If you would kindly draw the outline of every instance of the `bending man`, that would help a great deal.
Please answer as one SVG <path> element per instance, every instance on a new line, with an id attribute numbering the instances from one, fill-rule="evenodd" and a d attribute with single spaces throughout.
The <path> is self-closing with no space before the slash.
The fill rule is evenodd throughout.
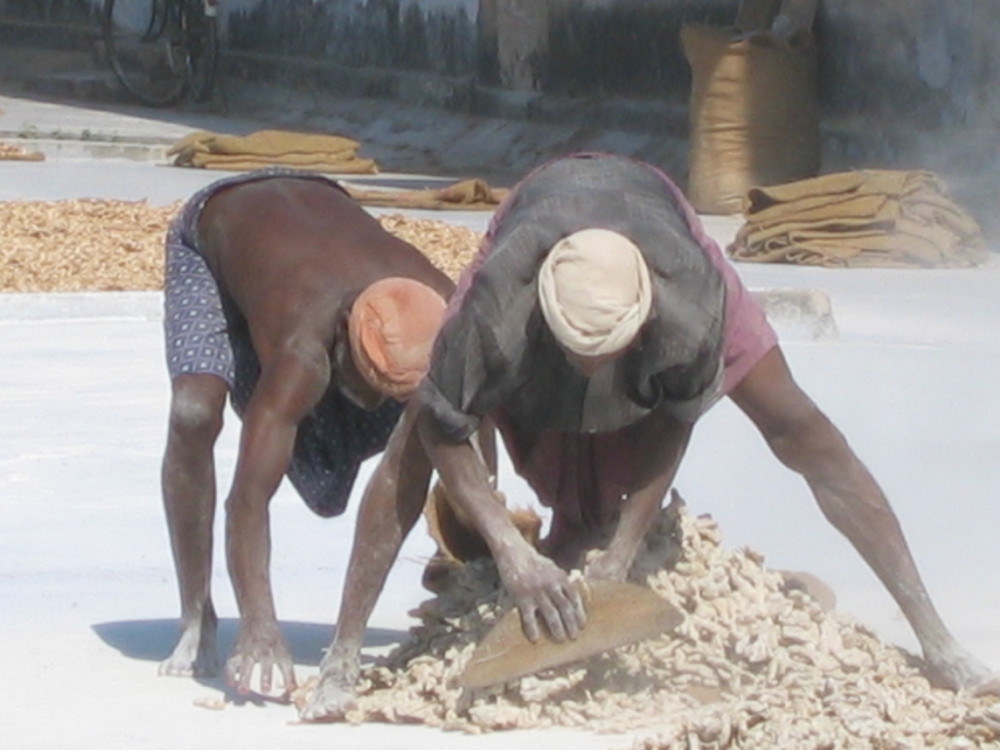
<path id="1" fill-rule="evenodd" d="M 582 154 L 550 162 L 525 178 L 497 211 L 479 254 L 459 284 L 434 350 L 430 371 L 392 440 L 402 446 L 409 429 L 421 437 L 408 446 L 426 451 L 460 517 L 468 518 L 486 541 L 504 585 L 519 607 L 526 636 L 537 639 L 543 626 L 557 639 L 574 638 L 586 624 L 586 614 L 566 570 L 583 564 L 586 551 L 597 548 L 583 571 L 588 578 L 624 581 L 645 534 L 672 483 L 696 421 L 717 399 L 728 395 L 756 425 L 779 460 L 805 478 L 826 518 L 849 539 L 899 604 L 922 645 L 929 678 L 937 685 L 959 688 L 985 685 L 993 675 L 955 641 L 931 604 L 895 516 L 878 485 L 841 434 L 792 379 L 774 331 L 679 191 L 664 174 L 643 163 L 608 155 Z M 304 718 L 337 717 L 352 701 L 364 624 L 403 536 L 414 511 L 398 508 L 399 497 L 370 492 L 363 507 L 334 646 L 323 665 L 319 688 Z M 540 552 L 523 539 L 494 495 L 490 470 L 468 439 L 485 418 L 495 421 L 516 470 L 552 511 L 551 525 Z M 367 550 L 376 536 L 384 541 L 377 557 Z"/>
<path id="2" fill-rule="evenodd" d="M 182 633 L 174 652 L 159 668 L 163 675 L 211 675 L 217 671 L 216 641 L 217 619 L 210 594 L 215 498 L 213 447 L 221 429 L 227 396 L 242 419 L 238 458 L 226 505 L 226 558 L 241 618 L 234 650 L 226 665 L 227 680 L 242 692 L 249 692 L 256 667 L 262 692 L 270 693 L 275 669 L 287 693 L 296 685 L 290 652 L 278 629 L 269 576 L 270 541 L 268 505 L 285 474 L 311 509 L 324 518 L 343 512 L 361 462 L 383 449 L 406 401 L 425 374 L 431 346 L 454 284 L 418 250 L 387 232 L 334 182 L 318 175 L 288 170 L 264 170 L 218 181 L 191 197 L 172 224 L 166 242 L 165 330 L 167 359 L 172 385 L 168 438 L 162 470 L 163 496 L 180 591 Z"/>

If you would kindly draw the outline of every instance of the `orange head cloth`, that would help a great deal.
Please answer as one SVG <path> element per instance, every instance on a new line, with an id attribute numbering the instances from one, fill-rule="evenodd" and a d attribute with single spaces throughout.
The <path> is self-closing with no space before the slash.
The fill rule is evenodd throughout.
<path id="1" fill-rule="evenodd" d="M 358 370 L 369 384 L 380 392 L 403 401 L 414 392 L 427 371 L 433 342 L 442 322 L 446 305 L 445 300 L 430 287 L 409 278 L 391 277 L 375 282 L 364 290 L 353 304 L 349 318 L 349 336 L 352 355 Z"/>

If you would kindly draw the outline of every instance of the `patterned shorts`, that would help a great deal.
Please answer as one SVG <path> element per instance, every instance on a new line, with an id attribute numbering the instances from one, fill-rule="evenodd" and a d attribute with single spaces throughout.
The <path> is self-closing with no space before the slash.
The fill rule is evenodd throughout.
<path id="1" fill-rule="evenodd" d="M 175 225 L 169 231 L 166 245 L 165 304 L 165 316 L 164 320 L 168 371 L 172 379 L 183 374 L 211 374 L 220 377 L 232 388 L 235 381 L 235 373 L 232 348 L 227 333 L 227 323 L 218 286 L 205 261 L 196 251 L 179 240 L 180 229 Z"/>

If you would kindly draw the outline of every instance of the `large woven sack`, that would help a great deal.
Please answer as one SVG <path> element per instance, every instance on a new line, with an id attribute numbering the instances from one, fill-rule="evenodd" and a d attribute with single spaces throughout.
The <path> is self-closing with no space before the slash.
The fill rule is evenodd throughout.
<path id="1" fill-rule="evenodd" d="M 813 176 L 819 171 L 820 144 L 816 90 L 816 52 L 811 36 L 793 46 L 765 33 L 739 37 L 733 29 L 692 24 L 682 29 L 682 43 L 692 71 L 688 197 L 697 211 L 712 214 L 735 214 L 741 210 L 743 198 L 751 187 L 772 185 Z"/>

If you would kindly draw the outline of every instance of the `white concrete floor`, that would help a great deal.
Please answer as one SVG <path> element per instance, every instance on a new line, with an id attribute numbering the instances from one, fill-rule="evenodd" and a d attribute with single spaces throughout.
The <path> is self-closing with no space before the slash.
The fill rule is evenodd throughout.
<path id="1" fill-rule="evenodd" d="M 2 748 L 196 748 L 280 746 L 386 748 L 432 743 L 439 747 L 488 748 L 508 745 L 511 735 L 470 737 L 411 727 L 294 727 L 294 710 L 277 704 L 230 706 L 220 713 L 194 706 L 194 700 L 220 695 L 220 683 L 156 677 L 156 665 L 173 647 L 177 613 L 176 590 L 159 497 L 158 477 L 168 397 L 156 293 L 97 295 L 0 295 L 0 721 Z M 994 538 L 1000 522 L 1000 405 L 995 384 L 1000 365 L 1000 262 L 971 271 L 844 271 L 740 265 L 738 270 L 752 288 L 821 289 L 830 295 L 839 336 L 815 341 L 779 325 L 788 359 L 799 381 L 836 422 L 882 484 L 897 511 L 932 596 L 955 635 L 987 664 L 1000 671 L 1000 563 Z M 693 512 L 714 514 L 730 546 L 749 545 L 764 553 L 770 566 L 811 571 L 833 584 L 843 609 L 890 640 L 912 649 L 914 641 L 897 608 L 851 548 L 823 520 L 803 482 L 779 465 L 735 406 L 723 401 L 700 422 L 677 484 Z M 313 672 L 334 625 L 358 494 L 346 516 L 324 521 L 312 515 L 287 485 L 273 501 L 273 572 L 278 611 L 295 652 L 300 679 Z M 107 195 L 173 201 L 217 176 L 122 162 L 64 161 L 0 166 L 0 199 Z M 373 648 L 399 640 L 411 622 L 405 613 L 425 597 L 417 581 L 431 544 L 418 532 L 410 538 L 370 624 Z M 565 740 L 583 748 L 628 747 L 628 738 L 546 731 L 518 733 L 515 741 L 529 747 Z M 214 581 L 225 646 L 234 633 L 235 603 L 220 559 Z M 238 423 L 231 417 L 217 451 L 221 492 L 232 472 Z M 531 503 L 523 484 L 505 468 L 501 480 L 514 502 Z M 709 229 L 724 242 L 733 230 L 732 220 L 708 220 Z M 481 228 L 487 216 L 435 214 Z"/>

